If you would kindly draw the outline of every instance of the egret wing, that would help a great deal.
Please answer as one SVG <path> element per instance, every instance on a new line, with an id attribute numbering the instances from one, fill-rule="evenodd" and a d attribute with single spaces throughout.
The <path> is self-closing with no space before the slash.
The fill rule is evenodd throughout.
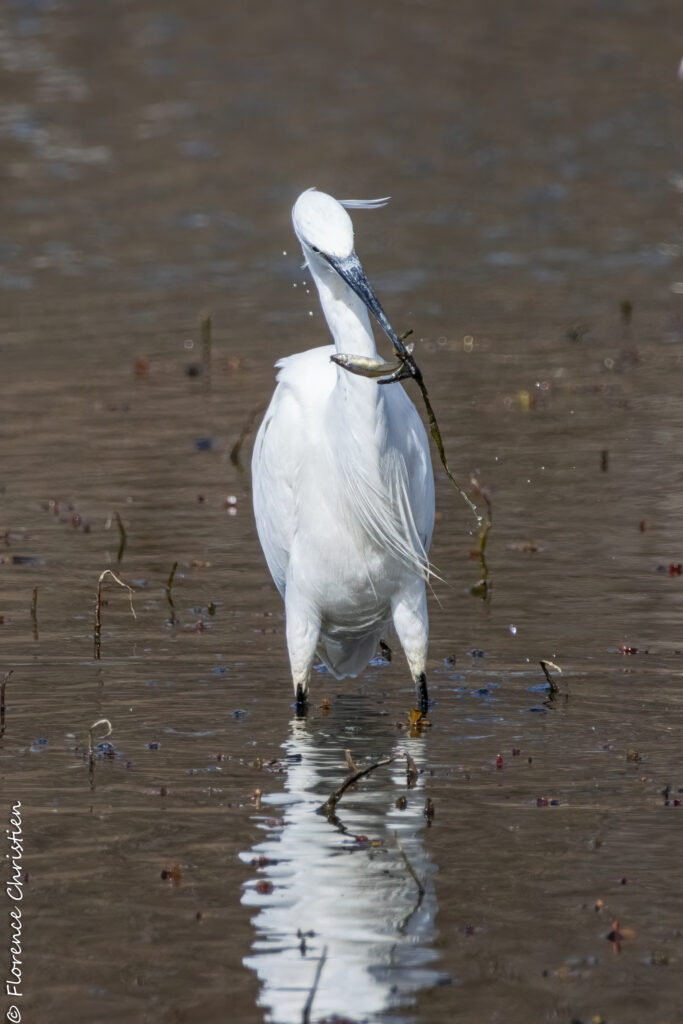
<path id="1" fill-rule="evenodd" d="M 296 500 L 293 487 L 295 476 L 291 465 L 294 459 L 292 440 L 299 433 L 296 429 L 297 405 L 285 387 L 278 384 L 257 435 L 252 460 L 253 503 L 257 530 L 270 572 L 279 591 L 284 596 L 287 568 L 295 527 Z"/>
<path id="2" fill-rule="evenodd" d="M 392 391 L 383 391 L 385 417 L 380 432 L 376 437 L 378 458 L 363 457 L 374 445 L 340 447 L 337 454 L 344 480 L 346 494 L 363 529 L 378 547 L 391 551 L 395 559 L 417 575 L 427 578 L 430 572 L 427 554 L 434 522 L 434 486 L 428 442 L 424 428 L 415 407 L 399 385 L 392 385 Z"/>

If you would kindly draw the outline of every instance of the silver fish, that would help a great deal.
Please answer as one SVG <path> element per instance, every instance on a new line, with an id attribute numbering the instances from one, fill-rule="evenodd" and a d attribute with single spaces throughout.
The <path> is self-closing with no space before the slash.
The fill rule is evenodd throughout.
<path id="1" fill-rule="evenodd" d="M 403 360 L 399 359 L 392 362 L 387 362 L 373 358 L 345 353 L 335 353 L 330 357 L 333 362 L 352 373 L 369 378 L 376 378 L 395 375 L 399 373 L 403 366 Z M 412 345 L 406 347 L 409 353 L 412 352 Z"/>

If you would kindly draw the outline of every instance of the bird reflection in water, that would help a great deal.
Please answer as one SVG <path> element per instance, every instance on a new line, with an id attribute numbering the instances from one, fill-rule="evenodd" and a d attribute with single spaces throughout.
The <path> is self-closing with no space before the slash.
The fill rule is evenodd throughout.
<path id="1" fill-rule="evenodd" d="M 436 869 L 424 845 L 425 815 L 424 776 L 420 774 L 408 789 L 405 758 L 399 759 L 362 780 L 344 794 L 331 821 L 318 810 L 349 772 L 344 756 L 347 743 L 359 765 L 387 755 L 409 754 L 420 767 L 424 759 L 425 741 L 390 731 L 386 719 L 367 720 L 357 698 L 337 698 L 330 717 L 317 724 L 298 719 L 290 723 L 290 736 L 284 744 L 286 772 L 283 791 L 266 795 L 258 819 L 267 836 L 242 858 L 258 868 L 258 877 L 246 884 L 241 902 L 259 910 L 252 922 L 257 932 L 250 955 L 243 962 L 257 974 L 262 985 L 258 1003 L 267 1010 L 267 1019 L 278 1024 L 299 1024 L 323 954 L 325 958 L 314 995 L 310 1020 L 341 1017 L 363 1022 L 408 1002 L 417 990 L 448 982 L 448 977 L 434 968 L 437 906 L 433 880 Z"/>

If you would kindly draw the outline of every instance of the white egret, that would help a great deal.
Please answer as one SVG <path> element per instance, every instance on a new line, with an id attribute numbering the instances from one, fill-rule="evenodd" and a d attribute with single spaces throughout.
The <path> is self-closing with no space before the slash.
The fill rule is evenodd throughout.
<path id="1" fill-rule="evenodd" d="M 355 251 L 352 222 L 345 208 L 374 208 L 386 200 L 341 201 L 312 188 L 300 195 L 292 210 L 293 226 L 317 290 L 334 343 L 278 360 L 277 386 L 256 438 L 252 463 L 254 512 L 259 537 L 272 577 L 285 602 L 287 643 L 297 709 L 305 710 L 311 669 L 316 653 L 337 678 L 358 675 L 376 653 L 381 634 L 392 619 L 415 683 L 420 709 L 427 710 L 426 666 L 428 631 L 425 583 L 429 575 L 428 551 L 434 522 L 434 483 L 427 436 L 416 408 L 399 383 L 386 383 L 350 373 L 343 365 L 373 366 L 377 356 L 368 310 L 392 341 L 399 342 L 367 280 Z"/>

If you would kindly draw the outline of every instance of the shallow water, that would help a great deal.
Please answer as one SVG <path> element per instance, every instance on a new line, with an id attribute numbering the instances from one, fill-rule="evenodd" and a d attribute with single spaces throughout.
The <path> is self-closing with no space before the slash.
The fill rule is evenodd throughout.
<path id="1" fill-rule="evenodd" d="M 4 159 L 0 225 L 1 367 L 0 669 L 10 671 L 0 754 L 4 816 L 19 799 L 25 845 L 22 1020 L 79 1022 L 299 1021 L 325 950 L 310 1020 L 468 1022 L 591 1021 L 668 1024 L 682 1019 L 683 906 L 678 885 L 683 802 L 681 402 L 683 140 L 675 0 L 575 0 L 552 12 L 538 0 L 513 11 L 508 3 L 280 5 L 258 14 L 204 0 L 194 4 L 17 0 L 0 11 L 0 135 Z M 412 326 L 452 466 L 465 484 L 474 472 L 492 495 L 488 601 L 470 593 L 480 576 L 468 512 L 437 469 L 437 522 L 432 555 L 442 577 L 430 598 L 430 725 L 412 737 L 406 724 L 413 691 L 400 654 L 341 684 L 317 674 L 308 721 L 293 720 L 281 605 L 260 553 L 250 510 L 249 479 L 227 457 L 242 428 L 269 399 L 275 358 L 327 340 L 291 234 L 288 209 L 301 188 L 314 184 L 341 196 L 394 195 L 385 211 L 356 214 L 358 252 L 397 330 Z M 347 774 L 346 749 L 359 765 L 395 756 L 344 795 L 331 822 L 315 811 Z M 134 619 L 124 590 L 106 582 L 99 662 L 93 658 L 93 615 L 98 576 L 109 566 L 134 588 Z M 114 725 L 88 779 L 88 726 L 104 716 Z M 212 364 L 203 362 L 199 316 L 213 312 Z M 553 700 L 538 660 L 561 666 Z M 414 758 L 419 776 L 407 786 L 404 753 Z M 127 533 L 120 559 L 116 511 Z"/>

